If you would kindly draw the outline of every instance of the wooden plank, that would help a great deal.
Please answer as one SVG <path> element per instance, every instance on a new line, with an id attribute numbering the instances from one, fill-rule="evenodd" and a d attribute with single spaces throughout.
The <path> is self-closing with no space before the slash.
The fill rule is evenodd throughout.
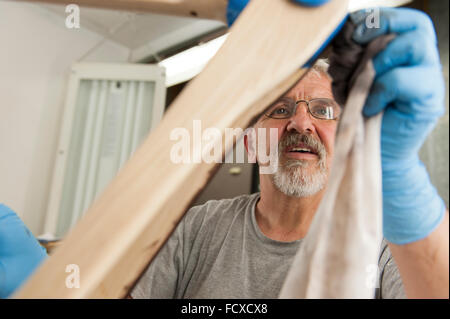
<path id="1" fill-rule="evenodd" d="M 200 75 L 188 85 L 171 106 L 160 124 L 141 146 L 61 245 L 17 294 L 15 298 L 115 298 L 124 296 L 168 237 L 192 201 L 215 171 L 216 163 L 202 163 L 176 164 L 171 161 L 170 152 L 175 142 L 169 140 L 170 133 L 177 128 L 186 128 L 193 140 L 193 120 L 201 120 L 202 129 L 216 127 L 223 133 L 226 128 L 246 127 L 252 119 L 263 111 L 275 98 L 283 93 L 297 81 L 303 72 L 298 70 L 332 33 L 347 13 L 347 1 L 335 0 L 319 8 L 304 8 L 287 1 L 259 0 L 251 2 L 233 26 L 226 42 Z M 80 270 L 80 288 L 67 288 L 65 284 L 68 274 L 65 270 L 68 264 L 77 264 Z M 201 150 L 200 145 L 194 144 L 191 148 L 191 154 Z M 229 150 L 233 145 L 226 145 Z"/>
<path id="2" fill-rule="evenodd" d="M 36 2 L 42 2 L 60 4 L 64 5 L 71 4 L 76 4 L 83 6 L 108 9 L 112 9 L 143 12 L 150 12 L 170 15 L 201 18 L 206 19 L 218 20 L 226 23 L 226 9 L 228 0 L 19 0 L 17 1 Z M 349 0 L 349 12 L 371 7 L 380 6 L 398 6 L 405 5 L 413 0 Z"/>
<path id="3" fill-rule="evenodd" d="M 226 9 L 228 1 L 226 0 L 22 0 L 20 1 L 37 2 L 43 2 L 61 4 L 65 5 L 70 4 L 77 4 L 81 6 L 96 7 L 96 8 L 113 9 L 146 12 L 151 12 L 170 15 L 182 16 L 216 20 L 226 22 Z"/>

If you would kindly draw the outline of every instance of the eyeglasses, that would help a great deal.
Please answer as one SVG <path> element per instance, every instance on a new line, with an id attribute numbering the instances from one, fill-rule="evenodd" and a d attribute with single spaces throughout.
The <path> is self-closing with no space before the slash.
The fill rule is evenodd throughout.
<path id="1" fill-rule="evenodd" d="M 341 112 L 341 107 L 334 100 L 326 98 L 318 98 L 309 100 L 301 100 L 295 101 L 289 98 L 282 98 L 273 104 L 265 114 L 268 117 L 276 119 L 287 119 L 293 116 L 296 112 L 297 107 L 301 102 L 305 102 L 307 106 L 309 113 L 314 117 L 319 119 L 328 120 L 336 120 L 340 116 Z"/>

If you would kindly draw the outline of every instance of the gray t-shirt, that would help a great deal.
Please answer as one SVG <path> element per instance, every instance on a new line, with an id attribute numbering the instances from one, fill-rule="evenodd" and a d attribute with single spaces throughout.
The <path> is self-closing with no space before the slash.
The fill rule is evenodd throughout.
<path id="1" fill-rule="evenodd" d="M 260 193 L 244 195 L 231 199 L 209 201 L 203 205 L 194 207 L 189 210 L 148 268 L 131 293 L 132 298 L 253 298 L 259 299 L 277 298 L 292 261 L 302 241 L 282 242 L 270 239 L 262 233 L 255 219 L 255 207 Z M 383 242 L 379 265 L 380 273 L 379 289 L 376 289 L 376 298 L 404 298 L 403 288 L 398 271 L 385 242 Z"/>

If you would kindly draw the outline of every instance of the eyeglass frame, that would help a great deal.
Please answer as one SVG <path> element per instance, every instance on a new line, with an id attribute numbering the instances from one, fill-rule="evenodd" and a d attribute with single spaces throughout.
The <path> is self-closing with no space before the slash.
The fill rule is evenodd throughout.
<path id="1" fill-rule="evenodd" d="M 315 115 L 311 112 L 310 106 L 310 102 L 316 100 L 328 100 L 332 101 L 338 106 L 340 111 L 342 111 L 342 107 L 335 101 L 331 99 L 327 98 L 315 98 L 308 100 L 301 99 L 294 102 L 294 100 L 287 98 L 286 99 L 295 103 L 295 105 L 292 113 L 289 117 L 281 118 L 277 118 L 267 115 L 267 112 L 264 112 L 264 115 L 269 118 L 276 119 L 288 119 L 295 115 L 299 104 L 302 102 L 306 102 L 308 112 L 315 118 L 322 120 L 332 120 L 336 121 L 339 118 L 340 114 L 337 116 L 333 118 L 329 119 L 325 118 L 321 118 Z M 281 99 L 273 103 L 268 109 L 269 110 L 277 103 L 281 101 Z"/>

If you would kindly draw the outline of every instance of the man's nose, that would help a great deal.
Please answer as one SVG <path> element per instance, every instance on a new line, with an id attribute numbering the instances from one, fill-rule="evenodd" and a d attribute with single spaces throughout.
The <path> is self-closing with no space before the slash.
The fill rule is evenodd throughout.
<path id="1" fill-rule="evenodd" d="M 287 127 L 286 126 L 287 131 L 292 131 L 294 130 L 300 133 L 307 131 L 314 134 L 315 130 L 312 117 L 308 110 L 308 108 L 305 102 L 300 102 L 297 107 L 295 114 L 290 118 Z"/>

